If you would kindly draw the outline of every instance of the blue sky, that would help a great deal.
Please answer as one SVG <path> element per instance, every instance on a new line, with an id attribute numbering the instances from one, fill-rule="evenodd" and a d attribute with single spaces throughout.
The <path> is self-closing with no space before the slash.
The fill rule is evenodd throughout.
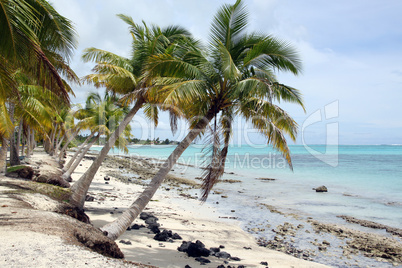
<path id="1" fill-rule="evenodd" d="M 276 36 L 289 42 L 298 49 L 303 61 L 303 74 L 297 77 L 287 74 L 278 74 L 279 81 L 302 90 L 307 110 L 306 114 L 299 108 L 289 105 L 283 105 L 300 125 L 303 135 L 299 135 L 297 144 L 307 143 L 312 144 L 332 143 L 349 144 L 402 144 L 402 38 L 402 0 L 352 0 L 325 1 L 319 0 L 244 0 L 250 14 L 250 31 L 258 31 Z M 162 26 L 173 24 L 179 24 L 187 28 L 198 38 L 207 41 L 211 21 L 218 8 L 224 3 L 233 3 L 234 1 L 142 0 L 53 0 L 53 4 L 59 12 L 74 22 L 79 34 L 79 46 L 71 66 L 80 77 L 90 73 L 92 64 L 85 64 L 79 59 L 83 49 L 91 46 L 111 51 L 122 56 L 130 56 L 130 38 L 126 25 L 114 15 L 121 13 L 132 16 L 136 22 L 144 21 Z M 139 114 L 133 125 L 136 137 L 145 138 L 155 135 L 161 138 L 180 139 L 186 132 L 185 127 L 174 136 L 169 132 L 168 116 L 162 116 L 158 127 L 155 131 Z M 264 143 L 263 139 L 248 128 L 245 122 L 239 121 L 234 138 L 235 143 L 250 140 L 255 143 Z M 73 89 L 77 96 L 74 102 L 82 102 L 89 91 L 97 91 L 87 85 Z"/>

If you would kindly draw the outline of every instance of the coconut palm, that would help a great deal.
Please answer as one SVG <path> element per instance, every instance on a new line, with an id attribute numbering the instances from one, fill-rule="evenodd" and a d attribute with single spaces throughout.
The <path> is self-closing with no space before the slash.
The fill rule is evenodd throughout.
<path id="1" fill-rule="evenodd" d="M 80 148 L 79 148 L 74 156 L 66 166 L 66 171 L 62 176 L 63 180 L 69 178 L 93 144 L 99 139 L 100 135 L 110 135 L 128 111 L 126 107 L 122 106 L 117 103 L 118 99 L 116 96 L 111 96 L 106 91 L 105 97 L 102 99 L 98 93 L 91 93 L 87 98 L 85 109 L 80 111 L 85 118 L 81 121 L 85 121 L 85 124 L 89 126 L 91 133 L 87 139 Z M 128 124 L 122 134 L 113 146 L 128 152 L 126 138 L 130 138 L 131 134 L 131 126 Z M 89 141 L 94 137 L 95 133 L 98 133 L 96 137 L 90 143 Z"/>
<path id="2" fill-rule="evenodd" d="M 134 105 L 116 129 L 115 132 L 110 135 L 108 140 L 93 163 L 77 182 L 71 187 L 72 193 L 70 203 L 80 208 L 84 206 L 85 197 L 94 176 L 113 145 L 122 132 L 130 122 L 134 116 L 144 105 L 146 106 L 145 113 L 149 115 L 156 109 L 148 104 L 153 100 L 149 98 L 148 90 L 153 86 L 152 77 L 146 73 L 146 64 L 151 56 L 166 53 L 177 55 L 183 52 L 182 46 L 187 45 L 196 45 L 196 43 L 190 39 L 190 35 L 185 29 L 175 26 L 170 26 L 162 29 L 156 26 L 149 27 L 144 22 L 142 26 L 135 23 L 132 18 L 124 15 L 118 15 L 121 19 L 129 25 L 131 35 L 133 36 L 132 53 L 133 57 L 128 59 L 109 52 L 94 48 L 90 48 L 86 50 L 83 56 L 84 61 L 94 61 L 98 64 L 92 69 L 95 73 L 85 77 L 86 81 L 93 84 L 98 87 L 105 86 L 107 90 L 124 96 L 122 101 L 127 105 L 134 103 Z"/>
<path id="3" fill-rule="evenodd" d="M 12 73 L 9 69 L 13 70 L 21 68 L 27 73 L 38 79 L 40 84 L 49 88 L 56 94 L 69 101 L 68 91 L 59 73 L 62 67 L 66 67 L 67 63 L 71 56 L 76 44 L 75 38 L 76 34 L 72 26 L 71 21 L 62 16 L 45 0 L 0 0 L 0 33 L 2 37 L 0 41 L 0 80 L 4 83 L 10 85 L 9 90 L 13 88 L 16 94 L 16 87 L 12 85 Z M 66 70 L 62 73 L 67 76 L 74 76 L 70 71 Z M 59 63 L 55 63 L 57 57 Z"/>
<path id="4" fill-rule="evenodd" d="M 68 66 L 68 62 L 75 47 L 75 32 L 70 21 L 63 17 L 45 0 L 0 0 L 0 121 L 0 134 L 4 146 L 7 142 L 3 139 L 9 139 L 12 133 L 11 143 L 14 143 L 14 116 L 15 106 L 20 104 L 18 89 L 20 85 L 15 79 L 15 73 L 21 71 L 37 81 L 37 85 L 48 89 L 68 103 L 69 99 L 68 93 L 72 91 L 61 77 L 60 73 L 68 79 L 77 81 L 75 74 Z M 15 146 L 11 146 L 13 154 L 13 159 L 18 159 L 18 152 L 14 150 Z"/>
<path id="5" fill-rule="evenodd" d="M 122 215 L 113 222 L 101 228 L 108 233 L 108 237 L 115 239 L 121 235 L 145 207 L 159 187 L 170 170 L 187 147 L 198 137 L 210 129 L 212 133 L 211 161 L 207 166 L 203 175 L 203 200 L 206 199 L 210 190 L 223 174 L 228 147 L 232 131 L 232 123 L 235 116 L 242 116 L 253 125 L 267 139 L 267 143 L 282 153 L 282 154 L 292 168 L 290 153 L 286 142 L 285 133 L 294 141 L 297 133 L 297 124 L 285 111 L 278 106 L 279 101 L 293 102 L 303 107 L 301 96 L 298 90 L 276 82 L 274 71 L 289 71 L 297 75 L 301 68 L 301 63 L 295 50 L 286 43 L 273 37 L 254 33 L 248 34 L 245 31 L 248 15 L 242 2 L 238 0 L 234 5 L 223 5 L 214 18 L 211 29 L 211 39 L 207 53 L 191 51 L 181 59 L 166 54 L 153 57 L 149 65 L 149 71 L 157 73 L 164 72 L 165 76 L 160 79 L 162 84 L 166 84 L 157 94 L 164 99 L 164 103 L 179 107 L 190 122 L 190 130 L 188 134 L 175 149 L 142 193 Z"/>

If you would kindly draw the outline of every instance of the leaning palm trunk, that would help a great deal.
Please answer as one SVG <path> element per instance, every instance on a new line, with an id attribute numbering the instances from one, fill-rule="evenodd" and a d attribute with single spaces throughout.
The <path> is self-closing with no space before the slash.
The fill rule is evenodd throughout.
<path id="1" fill-rule="evenodd" d="M 64 140 L 65 136 L 64 136 L 62 137 L 61 137 L 59 142 L 58 142 L 56 147 L 55 148 L 54 158 L 56 159 L 58 158 L 58 154 L 61 144 Z"/>
<path id="2" fill-rule="evenodd" d="M 67 171 L 75 161 L 77 158 L 79 154 L 88 143 L 94 136 L 96 132 L 94 131 L 92 131 L 89 137 L 85 140 L 83 144 L 80 145 L 80 146 L 73 156 L 67 164 L 63 169 L 65 171 Z"/>
<path id="3" fill-rule="evenodd" d="M 54 129 L 51 134 L 50 138 L 50 142 L 49 155 L 53 156 L 54 155 L 55 143 L 56 135 L 58 128 L 58 124 L 54 124 Z"/>
<path id="4" fill-rule="evenodd" d="M 102 227 L 102 231 L 106 231 L 108 237 L 114 240 L 116 239 L 125 232 L 135 219 L 143 210 L 149 202 L 173 166 L 181 155 L 194 140 L 205 128 L 210 121 L 215 116 L 214 110 L 211 109 L 205 117 L 196 124 L 196 125 L 180 143 L 164 163 L 158 172 L 153 178 L 150 183 L 140 195 L 124 213 L 114 221 Z"/>
<path id="5" fill-rule="evenodd" d="M 96 138 L 89 144 L 85 147 L 80 155 L 67 171 L 61 176 L 63 179 L 67 180 L 75 170 L 86 154 L 92 146 L 99 138 L 99 136 L 100 138 L 99 133 Z"/>
<path id="6" fill-rule="evenodd" d="M 70 204 L 82 209 L 84 205 L 86 195 L 88 191 L 90 185 L 96 173 L 100 167 L 103 161 L 106 157 L 108 153 L 115 143 L 118 138 L 123 132 L 134 116 L 142 106 L 146 102 L 142 99 L 139 99 L 134 106 L 125 117 L 118 127 L 110 136 L 107 142 L 103 147 L 99 154 L 92 164 L 76 183 L 73 184 L 71 188 L 72 193 L 70 197 Z"/>
<path id="7" fill-rule="evenodd" d="M 60 151 L 59 156 L 59 162 L 61 161 L 68 146 L 74 139 L 77 134 L 78 134 L 79 130 L 77 130 L 73 133 L 74 134 L 70 136 L 67 141 L 63 147 Z M 67 136 L 67 133 L 66 134 Z"/>

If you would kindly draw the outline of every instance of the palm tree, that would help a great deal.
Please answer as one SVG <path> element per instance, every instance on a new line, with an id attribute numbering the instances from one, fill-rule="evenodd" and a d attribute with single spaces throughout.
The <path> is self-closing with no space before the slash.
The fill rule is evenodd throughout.
<path id="1" fill-rule="evenodd" d="M 106 91 L 105 97 L 102 99 L 98 93 L 92 93 L 87 97 L 86 106 L 82 113 L 86 117 L 83 119 L 89 127 L 91 131 L 91 134 L 83 144 L 77 151 L 66 167 L 66 171 L 62 176 L 63 179 L 68 179 L 74 171 L 85 155 L 94 143 L 99 139 L 100 135 L 104 135 L 108 136 L 112 132 L 113 132 L 117 125 L 128 111 L 127 108 L 118 104 L 118 97 L 109 95 Z M 127 125 L 123 133 L 113 146 L 117 146 L 118 148 L 128 152 L 126 145 L 128 143 L 125 138 L 130 138 L 131 134 L 131 126 Z M 88 144 L 87 143 L 94 137 L 95 133 L 98 133 L 96 137 Z M 78 153 L 82 150 L 82 151 L 78 157 Z"/>
<path id="2" fill-rule="evenodd" d="M 168 158 L 146 188 L 125 212 L 113 222 L 106 225 L 101 230 L 108 232 L 108 237 L 115 239 L 121 235 L 145 207 L 159 187 L 170 170 L 187 147 L 199 136 L 203 134 L 213 119 L 211 128 L 212 135 L 211 162 L 205 169 L 202 188 L 203 192 L 202 201 L 206 199 L 210 190 L 223 174 L 228 147 L 232 131 L 232 121 L 235 116 L 241 116 L 251 123 L 263 135 L 267 138 L 267 142 L 282 153 L 291 168 L 292 167 L 289 149 L 284 134 L 288 134 L 293 141 L 297 133 L 297 124 L 286 112 L 277 105 L 280 101 L 292 102 L 304 107 L 299 91 L 277 82 L 274 75 L 274 70 L 283 71 L 289 71 L 296 75 L 301 71 L 301 64 L 297 54 L 288 44 L 273 37 L 254 33 L 248 34 L 245 31 L 248 15 L 241 0 L 237 0 L 234 5 L 223 5 L 214 18 L 211 29 L 211 41 L 208 48 L 208 53 L 191 51 L 182 59 L 166 54 L 153 57 L 149 65 L 149 72 L 162 73 L 166 75 L 160 79 L 160 83 L 165 85 L 158 93 L 164 100 L 165 104 L 173 105 L 180 108 L 190 122 L 190 131 Z"/>
<path id="3" fill-rule="evenodd" d="M 90 48 L 86 50 L 83 56 L 84 61 L 94 61 L 98 64 L 92 70 L 96 73 L 89 75 L 84 79 L 98 87 L 104 86 L 107 90 L 124 96 L 122 102 L 127 105 L 136 102 L 116 129 L 115 132 L 110 135 L 108 140 L 93 163 L 77 182 L 71 188 L 72 192 L 70 203 L 80 208 L 83 208 L 86 194 L 93 179 L 97 171 L 113 145 L 134 116 L 143 106 L 152 101 L 149 97 L 148 91 L 153 87 L 152 77 L 147 74 L 145 67 L 150 57 L 162 53 L 168 53 L 176 55 L 182 53 L 182 45 L 196 45 L 196 42 L 190 39 L 190 35 L 185 29 L 175 26 L 170 26 L 163 29 L 157 26 L 149 27 L 143 22 L 143 26 L 134 23 L 131 17 L 123 15 L 118 15 L 121 19 L 129 25 L 133 40 L 132 50 L 133 58 L 129 59 L 121 57 L 112 53 L 94 48 Z M 149 112 L 153 110 L 152 106 L 147 106 L 144 112 Z"/>
<path id="4" fill-rule="evenodd" d="M 69 99 L 68 93 L 72 91 L 61 77 L 60 73 L 68 79 L 78 81 L 74 73 L 68 66 L 68 62 L 76 45 L 75 38 L 76 34 L 71 22 L 62 16 L 45 0 L 0 0 L 0 119 L 0 134 L 3 146 L 7 144 L 7 139 L 14 143 L 14 131 L 15 127 L 13 121 L 15 106 L 20 104 L 18 90 L 19 85 L 15 79 L 14 74 L 21 71 L 37 81 L 37 85 L 48 89 L 68 103 Z M 14 154 L 18 157 L 18 152 Z"/>

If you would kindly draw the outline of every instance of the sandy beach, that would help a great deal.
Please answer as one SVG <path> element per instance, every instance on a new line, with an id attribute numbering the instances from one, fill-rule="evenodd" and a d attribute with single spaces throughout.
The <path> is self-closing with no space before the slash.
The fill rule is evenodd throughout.
<path id="1" fill-rule="evenodd" d="M 238 222 L 232 219 L 225 219 L 231 215 L 222 215 L 215 212 L 214 208 L 203 205 L 197 200 L 184 198 L 168 188 L 160 189 L 145 210 L 158 217 L 161 230 L 171 230 L 181 236 L 183 240 L 176 240 L 172 243 L 168 242 L 160 242 L 153 239 L 155 235 L 146 228 L 127 231 L 116 242 L 124 254 L 125 261 L 105 257 L 73 242 L 67 231 L 61 227 L 67 222 L 77 221 L 66 216 L 51 212 L 55 201 L 38 193 L 26 194 L 26 198 L 10 198 L 10 193 L 16 186 L 10 187 L 17 179 L 1 177 L 1 226 L 0 231 L 2 238 L 1 242 L 2 252 L 0 256 L 0 266 L 5 267 L 36 267 L 40 266 L 55 267 L 67 266 L 112 267 L 138 266 L 140 264 L 162 267 L 216 267 L 220 265 L 235 267 L 299 267 L 325 267 L 327 266 L 296 258 L 286 254 L 258 246 L 254 237 L 241 229 Z M 143 186 L 135 184 L 128 184 L 111 177 L 107 185 L 104 179 L 107 173 L 113 172 L 113 168 L 104 165 L 98 172 L 88 193 L 95 198 L 93 202 L 87 202 L 85 209 L 94 227 L 99 227 L 117 217 L 132 201 L 141 190 Z M 211 262 L 206 265 L 202 265 L 184 253 L 177 250 L 183 241 L 194 241 L 201 240 L 207 248 L 220 246 L 233 257 L 238 257 L 240 261 L 222 259 L 215 257 L 208 258 Z M 32 158 L 30 162 L 51 162 L 51 157 L 38 149 Z M 91 159 L 84 159 L 72 177 L 74 181 L 82 174 L 91 163 Z M 144 224 L 144 220 L 138 219 L 133 223 Z M 126 262 L 131 261 L 138 264 Z"/>

